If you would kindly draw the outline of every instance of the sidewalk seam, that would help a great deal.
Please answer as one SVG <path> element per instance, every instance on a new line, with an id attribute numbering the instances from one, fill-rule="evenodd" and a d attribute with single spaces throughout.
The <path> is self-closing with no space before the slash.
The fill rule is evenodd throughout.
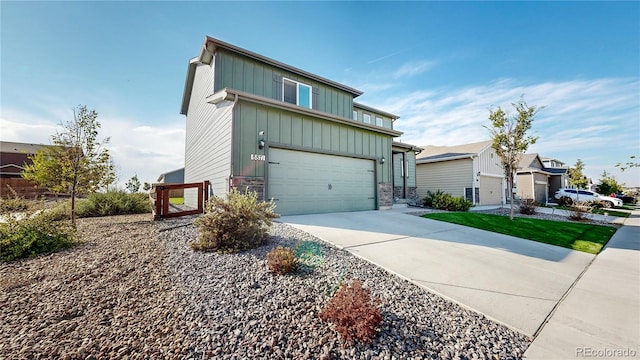
<path id="1" fill-rule="evenodd" d="M 551 319 L 560 305 L 566 298 L 579 281 L 590 267 L 597 257 L 599 255 L 595 255 L 590 261 L 587 265 L 558 301 L 554 306 L 550 312 L 545 318 L 533 335 L 533 340 L 535 340 L 546 325 Z"/>

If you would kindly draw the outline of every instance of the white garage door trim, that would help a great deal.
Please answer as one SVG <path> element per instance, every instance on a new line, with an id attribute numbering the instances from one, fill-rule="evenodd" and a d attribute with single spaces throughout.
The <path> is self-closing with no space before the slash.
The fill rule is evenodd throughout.
<path id="1" fill-rule="evenodd" d="M 285 215 L 351 211 L 372 210 L 376 209 L 376 187 L 375 160 L 279 148 L 269 148 L 267 160 L 268 164 L 267 174 L 267 197 L 276 200 L 276 212 Z"/>

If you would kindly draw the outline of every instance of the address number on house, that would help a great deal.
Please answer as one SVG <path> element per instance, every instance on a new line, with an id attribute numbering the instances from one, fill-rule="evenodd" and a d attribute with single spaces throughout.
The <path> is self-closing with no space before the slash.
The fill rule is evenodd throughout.
<path id="1" fill-rule="evenodd" d="M 262 154 L 251 154 L 251 160 L 260 161 L 265 161 L 266 159 L 266 155 Z"/>

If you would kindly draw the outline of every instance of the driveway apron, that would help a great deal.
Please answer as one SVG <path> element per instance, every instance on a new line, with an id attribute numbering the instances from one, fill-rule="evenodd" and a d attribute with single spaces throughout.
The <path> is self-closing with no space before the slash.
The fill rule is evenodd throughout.
<path id="1" fill-rule="evenodd" d="M 533 336 L 562 297 L 593 258 L 594 255 L 536 242 L 391 211 L 366 211 L 358 212 L 286 216 L 280 220 L 350 252 L 384 268 L 416 284 L 498 321 L 527 335 Z"/>

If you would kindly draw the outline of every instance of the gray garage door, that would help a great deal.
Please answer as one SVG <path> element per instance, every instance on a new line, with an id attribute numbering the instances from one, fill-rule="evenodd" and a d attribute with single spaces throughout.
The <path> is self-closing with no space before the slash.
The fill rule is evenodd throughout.
<path id="1" fill-rule="evenodd" d="M 268 173 L 267 196 L 276 200 L 277 205 L 276 212 L 285 215 L 349 211 L 372 210 L 376 208 L 374 160 L 359 159 L 298 151 L 271 148 L 267 159 L 268 163 Z"/>

